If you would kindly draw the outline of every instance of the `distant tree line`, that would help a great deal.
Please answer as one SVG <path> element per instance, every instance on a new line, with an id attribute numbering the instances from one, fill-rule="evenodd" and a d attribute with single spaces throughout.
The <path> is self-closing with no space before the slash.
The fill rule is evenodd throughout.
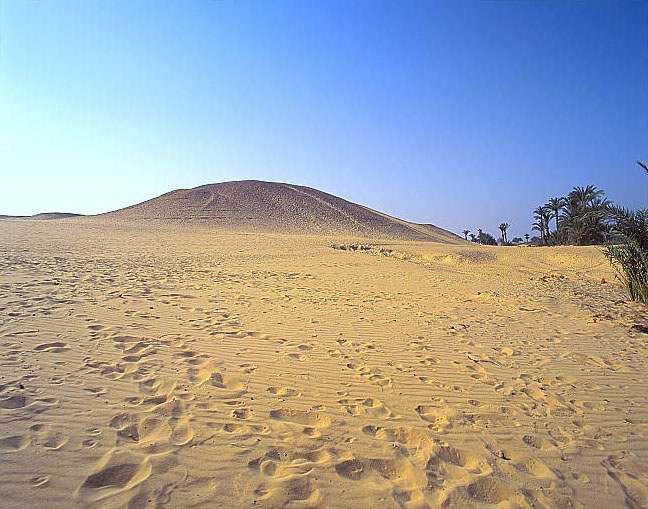
<path id="1" fill-rule="evenodd" d="M 510 226 L 508 223 L 501 223 L 498 227 L 502 235 L 499 241 L 491 234 L 483 231 L 481 228 L 477 229 L 477 235 L 473 234 L 470 230 L 462 230 L 465 240 L 469 240 L 476 243 L 486 245 L 517 245 L 523 243 L 523 239 L 520 237 L 515 237 L 510 241 L 508 240 L 507 231 Z M 528 241 L 528 235 L 526 235 L 527 239 Z"/>
<path id="2" fill-rule="evenodd" d="M 486 245 L 496 245 L 498 244 L 495 237 L 479 228 L 477 231 L 477 235 L 473 234 L 470 230 L 464 230 L 463 232 L 465 240 L 469 240 L 476 243 Z M 467 238 L 470 237 L 470 239 Z"/>

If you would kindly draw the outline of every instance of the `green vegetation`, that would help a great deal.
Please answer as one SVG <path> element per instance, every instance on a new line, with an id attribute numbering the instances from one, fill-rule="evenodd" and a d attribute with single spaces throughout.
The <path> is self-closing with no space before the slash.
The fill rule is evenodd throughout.
<path id="1" fill-rule="evenodd" d="M 539 237 L 530 238 L 528 233 L 523 236 L 527 245 L 536 246 L 576 245 L 605 245 L 604 253 L 616 271 L 619 278 L 627 289 L 631 299 L 648 304 L 648 208 L 634 211 L 615 205 L 605 197 L 604 191 L 592 185 L 574 187 L 567 196 L 551 198 L 547 203 L 536 208 L 533 212 L 534 221 L 532 229 L 539 232 Z M 496 238 L 478 228 L 476 236 L 466 229 L 462 232 L 466 240 L 485 245 L 498 245 Z M 523 243 L 522 237 L 515 237 L 509 242 L 507 236 L 507 231 L 510 225 L 504 222 L 499 225 L 502 236 L 499 243 L 503 245 L 518 245 Z M 638 165 L 648 174 L 648 166 L 637 160 Z"/>
<path id="2" fill-rule="evenodd" d="M 624 238 L 630 224 L 635 225 L 639 223 L 636 215 L 640 215 L 646 211 L 632 212 L 616 206 L 605 197 L 604 191 L 591 185 L 585 187 L 577 186 L 565 197 L 551 198 L 547 203 L 536 208 L 533 212 L 534 217 L 533 230 L 538 231 L 540 235 L 539 245 L 599 245 Z M 642 162 L 637 163 L 648 173 L 648 168 Z M 635 228 L 631 230 L 630 238 L 639 231 Z M 555 229 L 551 230 L 552 222 Z"/>
<path id="3" fill-rule="evenodd" d="M 618 208 L 617 224 L 615 231 L 618 243 L 608 243 L 604 252 L 617 272 L 620 279 L 627 289 L 631 299 L 648 304 L 648 209 L 641 210 L 636 212 Z"/>
<path id="4" fill-rule="evenodd" d="M 507 234 L 507 229 L 511 226 L 507 223 L 502 223 L 498 226 L 502 234 L 502 242 L 503 246 L 508 244 L 507 237 L 506 232 Z"/>
<path id="5" fill-rule="evenodd" d="M 625 286 L 632 300 L 648 304 L 648 209 L 633 211 L 621 207 L 610 205 L 608 208 L 614 220 L 614 224 L 612 228 L 613 239 L 607 243 L 604 253 L 616 270 L 619 278 Z M 636 162 L 648 173 L 648 167 L 639 161 Z"/>
<path id="6" fill-rule="evenodd" d="M 599 245 L 605 243 L 610 235 L 613 222 L 613 217 L 610 211 L 612 203 L 606 199 L 604 191 L 590 185 L 584 187 L 577 186 L 565 197 L 550 198 L 549 202 L 536 208 L 533 212 L 535 221 L 532 228 L 540 233 L 540 245 Z M 551 228 L 552 221 L 554 228 L 552 232 Z"/>
<path id="7" fill-rule="evenodd" d="M 615 205 L 605 197 L 605 192 L 591 185 L 584 187 L 577 186 L 565 197 L 552 198 L 545 204 L 536 208 L 533 212 L 535 221 L 532 228 L 540 233 L 540 237 L 531 239 L 531 245 L 605 245 L 605 254 L 617 272 L 619 278 L 626 287 L 631 298 L 648 304 L 648 209 L 633 211 Z M 648 166 L 638 161 L 640 167 L 648 173 Z M 555 229 L 551 230 L 552 221 Z"/>
<path id="8" fill-rule="evenodd" d="M 497 240 L 491 234 L 484 232 L 480 227 L 477 231 L 477 235 L 472 234 L 469 230 L 465 230 L 461 233 L 464 233 L 466 240 L 468 235 L 470 233 L 470 241 L 473 242 L 485 245 L 497 245 Z"/>

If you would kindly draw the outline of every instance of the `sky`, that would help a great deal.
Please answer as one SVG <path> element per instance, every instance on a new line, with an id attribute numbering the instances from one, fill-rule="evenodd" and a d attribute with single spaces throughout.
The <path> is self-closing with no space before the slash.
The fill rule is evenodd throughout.
<path id="1" fill-rule="evenodd" d="M 310 186 L 410 221 L 432 223 L 456 232 L 481 228 L 499 236 L 498 224 L 510 223 L 509 238 L 531 232 L 532 210 L 552 197 L 566 195 L 573 186 L 592 184 L 605 190 L 610 199 L 629 208 L 648 207 L 648 176 L 635 164 L 638 159 L 648 162 L 648 1 L 457 0 L 0 0 L 0 214 L 26 215 L 46 211 L 100 213 L 137 203 L 171 190 L 230 180 L 258 179 Z"/>

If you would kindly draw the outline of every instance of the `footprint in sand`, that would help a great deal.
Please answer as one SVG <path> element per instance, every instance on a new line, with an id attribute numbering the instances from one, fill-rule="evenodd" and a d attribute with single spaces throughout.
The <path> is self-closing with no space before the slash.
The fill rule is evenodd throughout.
<path id="1" fill-rule="evenodd" d="M 171 419 L 169 423 L 172 429 L 172 432 L 169 440 L 172 445 L 177 446 L 183 446 L 188 444 L 193 440 L 194 434 L 193 428 L 189 425 L 189 417 L 183 415 L 183 417 Z"/>
<path id="2" fill-rule="evenodd" d="M 535 435 L 525 435 L 522 439 L 525 444 L 536 449 L 543 450 L 549 450 L 555 448 L 555 444 L 551 441 L 545 438 Z"/>
<path id="3" fill-rule="evenodd" d="M 128 346 L 122 351 L 127 354 L 131 355 L 147 353 L 155 353 L 157 350 L 151 350 L 151 346 L 146 342 L 142 341 Z"/>
<path id="4" fill-rule="evenodd" d="M 332 422 L 330 417 L 322 413 L 284 408 L 283 408 L 270 411 L 270 417 L 273 419 L 290 423 L 303 425 L 315 428 L 326 428 L 331 426 Z"/>
<path id="5" fill-rule="evenodd" d="M 381 401 L 377 399 L 369 397 L 370 398 L 357 398 L 353 400 L 345 399 L 338 400 L 338 403 L 340 403 L 348 414 L 355 416 L 359 415 L 363 413 L 368 413 L 376 418 L 385 419 L 391 419 L 399 417 L 388 406 Z"/>
<path id="6" fill-rule="evenodd" d="M 533 458 L 529 458 L 516 465 L 519 470 L 532 476 L 538 478 L 557 478 L 556 474 L 543 462 L 538 459 Z"/>
<path id="7" fill-rule="evenodd" d="M 60 432 L 56 432 L 42 438 L 42 442 L 37 442 L 36 445 L 39 445 L 47 449 L 54 450 L 59 450 L 68 442 L 69 438 L 68 436 Z"/>
<path id="8" fill-rule="evenodd" d="M 289 388 L 272 386 L 267 388 L 267 392 L 275 395 L 281 397 L 297 397 L 301 395 L 301 392 L 291 388 Z"/>
<path id="9" fill-rule="evenodd" d="M 487 476 L 479 479 L 471 484 L 467 488 L 467 492 L 469 496 L 480 503 L 491 504 L 499 504 L 509 500 L 515 494 L 515 490 L 508 484 L 501 480 L 491 476 Z"/>
<path id="10" fill-rule="evenodd" d="M 362 377 L 368 379 L 370 382 L 382 387 L 388 387 L 392 385 L 392 380 L 388 377 L 379 373 L 375 373 L 370 367 L 364 364 L 360 363 L 348 363 L 346 367 L 355 371 Z"/>
<path id="11" fill-rule="evenodd" d="M 390 458 L 359 458 L 355 457 L 336 464 L 335 469 L 336 473 L 341 477 L 356 482 L 361 481 L 371 476 L 374 478 L 382 479 L 388 483 L 394 488 L 398 485 L 407 485 L 417 491 L 423 488 L 427 485 L 427 479 L 425 473 L 421 470 L 415 467 L 408 459 L 400 457 Z M 415 496 L 406 498 L 418 498 Z"/>
<path id="12" fill-rule="evenodd" d="M 243 363 L 238 366 L 240 371 L 244 374 L 250 374 L 254 373 L 257 369 L 257 365 L 250 363 Z"/>
<path id="13" fill-rule="evenodd" d="M 466 469 L 472 473 L 477 474 L 481 474 L 483 470 L 489 468 L 485 459 L 481 456 L 475 453 L 455 448 L 448 445 L 446 445 L 439 448 L 434 457 L 439 461 L 461 467 Z"/>
<path id="14" fill-rule="evenodd" d="M 407 457 L 426 462 L 436 447 L 435 442 L 429 435 L 429 434 L 418 429 L 407 426 L 387 427 L 368 425 L 362 428 L 362 432 L 366 435 L 379 440 L 384 440 L 389 442 Z M 406 453 L 401 449 L 405 449 Z"/>
<path id="15" fill-rule="evenodd" d="M 210 379 L 215 370 L 213 366 L 210 361 L 205 360 L 199 364 L 192 367 L 188 368 L 187 373 L 187 377 L 191 383 L 200 386 L 206 382 Z"/>
<path id="16" fill-rule="evenodd" d="M 125 401 L 144 410 L 152 411 L 156 408 L 170 401 L 170 395 L 164 393 L 164 395 L 145 397 L 147 398 L 137 397 L 130 397 L 125 399 Z"/>
<path id="17" fill-rule="evenodd" d="M 313 480 L 307 477 L 291 478 L 283 482 L 277 487 L 269 491 L 266 496 L 269 506 L 276 507 L 289 507 L 296 506 L 313 507 L 318 504 L 320 493 Z"/>
<path id="18" fill-rule="evenodd" d="M 33 437 L 34 444 L 51 450 L 56 450 L 60 449 L 68 442 L 69 438 L 66 434 L 55 430 L 51 425 L 40 423 L 31 426 L 29 430 Z"/>
<path id="19" fill-rule="evenodd" d="M 338 475 L 347 479 L 358 481 L 368 474 L 367 468 L 364 462 L 354 458 L 354 459 L 347 460 L 340 463 L 335 466 L 335 469 Z"/>
<path id="20" fill-rule="evenodd" d="M 0 439 L 0 452 L 5 453 L 10 452 L 14 452 L 19 451 L 24 449 L 30 445 L 30 441 L 29 437 L 22 435 L 14 435 L 16 436 L 11 436 Z"/>
<path id="21" fill-rule="evenodd" d="M 155 416 L 148 416 L 144 417 L 136 416 L 129 416 L 128 421 L 118 430 L 117 434 L 120 439 L 127 443 L 134 443 L 138 444 L 145 443 L 158 443 L 167 441 L 171 435 L 171 430 L 168 422 Z"/>
<path id="22" fill-rule="evenodd" d="M 56 353 L 61 353 L 69 350 L 70 346 L 66 343 L 62 342 L 53 342 L 41 344 L 35 347 L 34 350 L 38 351 Z"/>
<path id="23" fill-rule="evenodd" d="M 247 392 L 244 385 L 240 381 L 235 378 L 220 372 L 215 372 L 210 376 L 209 382 L 212 386 L 227 392 L 220 395 L 222 398 L 229 399 L 239 398 L 240 397 Z"/>
<path id="24" fill-rule="evenodd" d="M 330 453 L 323 449 L 299 449 L 280 447 L 272 447 L 263 456 L 250 461 L 248 464 L 249 469 L 257 470 L 266 476 L 278 479 L 282 478 L 287 479 L 297 476 L 302 476 L 312 471 L 314 465 L 326 463 L 331 457 Z"/>
<path id="25" fill-rule="evenodd" d="M 84 390 L 91 393 L 97 397 L 98 397 L 107 393 L 107 388 L 102 386 L 98 386 L 100 387 L 89 387 L 82 390 Z"/>
<path id="26" fill-rule="evenodd" d="M 92 331 L 95 332 L 106 330 L 109 327 L 99 324 L 95 324 L 91 325 L 88 325 L 87 328 Z"/>
<path id="27" fill-rule="evenodd" d="M 107 453 L 96 466 L 93 473 L 88 476 L 77 490 L 75 495 L 84 502 L 95 502 L 131 489 L 147 479 L 150 475 L 152 467 L 148 457 L 137 455 L 127 450 L 114 450 Z"/>
<path id="28" fill-rule="evenodd" d="M 0 399 L 0 408 L 7 409 L 17 409 L 24 408 L 28 403 L 28 399 L 23 395 L 14 395 L 6 398 Z"/>
<path id="29" fill-rule="evenodd" d="M 601 463 L 607 470 L 608 476 L 616 482 L 623 492 L 626 498 L 626 505 L 631 508 L 639 508 L 648 507 L 648 487 L 641 481 L 645 476 L 648 471 L 647 467 L 630 459 L 616 456 L 610 456 Z"/>
<path id="30" fill-rule="evenodd" d="M 49 484 L 49 480 L 50 480 L 48 476 L 42 475 L 44 476 L 36 476 L 29 479 L 29 484 L 34 487 L 45 487 Z"/>
<path id="31" fill-rule="evenodd" d="M 395 415 L 388 406 L 381 401 L 377 399 L 369 397 L 369 398 L 360 399 L 360 401 L 364 407 L 371 410 L 379 416 L 382 417 L 394 417 Z"/>
<path id="32" fill-rule="evenodd" d="M 247 408 L 239 408 L 241 409 L 236 409 L 231 412 L 231 416 L 236 419 L 245 420 L 250 418 L 252 414 L 252 410 Z"/>
<path id="33" fill-rule="evenodd" d="M 419 405 L 415 410 L 421 419 L 430 423 L 429 428 L 438 432 L 442 432 L 453 427 L 454 423 L 459 417 L 459 413 L 457 410 L 447 407 L 437 407 L 425 405 Z"/>
<path id="34" fill-rule="evenodd" d="M 341 399 L 337 401 L 342 407 L 345 412 L 350 415 L 355 416 L 361 415 L 363 411 L 361 406 L 354 400 L 346 399 Z"/>

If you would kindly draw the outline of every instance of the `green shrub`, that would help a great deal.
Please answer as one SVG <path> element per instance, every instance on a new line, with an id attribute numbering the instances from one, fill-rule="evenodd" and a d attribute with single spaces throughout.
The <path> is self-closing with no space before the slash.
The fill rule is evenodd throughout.
<path id="1" fill-rule="evenodd" d="M 632 300 L 648 304 L 648 253 L 640 247 L 639 242 L 632 238 L 625 237 L 621 244 L 608 244 L 605 249 L 605 254 L 617 272 L 620 279 L 626 288 Z"/>
<path id="2" fill-rule="evenodd" d="M 618 276 L 625 286 L 632 300 L 648 303 L 648 209 L 632 211 L 619 207 L 609 207 L 610 212 L 614 218 L 614 226 L 612 232 L 614 240 L 608 242 L 604 252 L 617 272 Z"/>

